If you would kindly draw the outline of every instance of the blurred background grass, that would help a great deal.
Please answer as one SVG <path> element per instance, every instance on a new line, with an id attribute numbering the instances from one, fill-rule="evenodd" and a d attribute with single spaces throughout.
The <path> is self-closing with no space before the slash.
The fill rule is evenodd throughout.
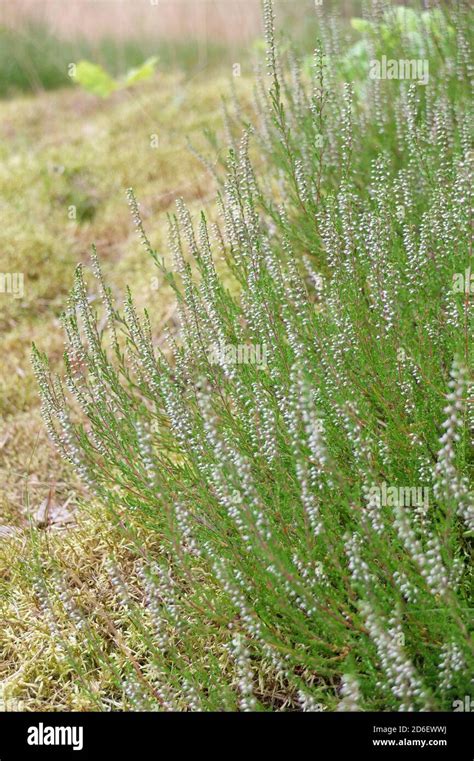
<path id="1" fill-rule="evenodd" d="M 194 72 L 199 69 L 213 70 L 243 54 L 254 39 L 262 35 L 261 0 L 67 0 L 1 0 L 0 5 L 0 98 L 17 92 L 65 87 L 72 83 L 67 71 L 70 63 L 85 58 L 100 64 L 114 75 L 120 74 L 152 55 L 159 55 L 161 69 Z M 290 28 L 301 44 L 314 48 L 315 0 L 278 0 L 275 4 L 281 27 Z M 334 10 L 348 16 L 360 13 L 362 2 L 358 0 L 324 0 L 324 12 Z"/>
<path id="2" fill-rule="evenodd" d="M 60 0 L 18 0 L 14 3 L 4 1 L 0 6 L 0 97 L 19 91 L 51 89 L 72 84 L 67 70 L 70 63 L 85 58 L 100 64 L 115 75 L 141 63 L 147 57 L 158 53 L 161 68 L 194 71 L 198 68 L 215 67 L 230 59 L 260 32 L 260 0 L 158 0 L 157 5 L 150 0 L 70 0 L 66 3 Z"/>

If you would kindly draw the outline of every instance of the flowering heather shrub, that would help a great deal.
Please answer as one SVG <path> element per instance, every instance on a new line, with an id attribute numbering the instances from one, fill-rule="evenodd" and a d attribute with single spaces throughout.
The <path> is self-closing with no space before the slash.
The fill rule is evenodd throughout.
<path id="1" fill-rule="evenodd" d="M 63 455 L 76 468 L 128 552 L 128 569 L 111 548 L 109 575 L 116 592 L 117 610 L 108 612 L 114 637 L 99 638 L 89 625 L 93 613 L 79 609 L 62 582 L 44 579 L 38 593 L 54 622 L 54 590 L 77 626 L 78 645 L 92 649 L 101 668 L 113 674 L 125 708 L 171 710 L 442 710 L 472 691 L 473 648 L 471 634 L 469 550 L 474 525 L 473 472 L 472 294 L 453 291 L 453 276 L 471 265 L 472 169 L 468 9 L 462 3 L 425 21 L 422 42 L 430 67 L 429 84 L 374 80 L 355 72 L 352 86 L 343 82 L 346 71 L 337 24 L 321 21 L 321 38 L 309 70 L 277 53 L 271 4 L 265 4 L 269 75 L 257 77 L 255 114 L 229 116 L 230 152 L 216 220 L 193 220 L 182 201 L 170 221 L 171 270 L 151 247 L 132 190 L 128 198 L 140 238 L 160 272 L 161 287 L 175 289 L 176 313 L 162 335 L 154 331 L 151 314 L 138 314 L 130 291 L 119 308 L 104 282 L 95 250 L 91 261 L 105 313 L 93 311 L 83 270 L 79 267 L 63 322 L 67 339 L 64 378 L 51 377 L 45 356 L 33 350 L 47 430 Z M 417 43 L 390 15 L 373 14 L 363 42 L 371 56 L 414 57 Z M 116 649 L 134 631 L 137 645 L 129 655 L 129 673 L 117 668 Z M 259 148 L 258 170 L 254 170 L 248 151 Z M 243 137 L 236 138 L 239 118 L 246 122 Z"/>

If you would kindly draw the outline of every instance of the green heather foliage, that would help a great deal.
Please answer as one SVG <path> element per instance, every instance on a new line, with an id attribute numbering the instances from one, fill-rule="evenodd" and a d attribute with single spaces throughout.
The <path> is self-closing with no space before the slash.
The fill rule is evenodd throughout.
<path id="1" fill-rule="evenodd" d="M 157 267 L 161 289 L 173 288 L 177 307 L 164 332 L 153 325 L 153 313 L 138 314 L 130 291 L 122 307 L 113 300 L 94 250 L 91 264 L 104 307 L 96 312 L 83 269 L 79 267 L 63 322 L 67 338 L 64 378 L 51 377 L 45 355 L 33 350 L 48 431 L 65 458 L 74 465 L 126 549 L 140 584 L 127 582 L 130 573 L 111 552 L 109 572 L 118 598 L 103 640 L 89 626 L 95 611 L 80 609 L 65 583 L 46 572 L 38 583 L 38 595 L 54 635 L 54 612 L 60 603 L 77 626 L 76 642 L 112 675 L 124 709 L 199 710 L 450 710 L 454 701 L 472 692 L 471 579 L 470 544 L 474 526 L 473 474 L 474 454 L 472 300 L 467 269 L 472 262 L 472 68 L 469 7 L 463 3 L 434 9 L 420 39 L 416 34 L 418 11 L 406 29 L 401 15 L 376 3 L 365 24 L 355 23 L 369 57 L 347 84 L 346 27 L 335 18 L 321 19 L 311 67 L 288 46 L 282 56 L 275 41 L 272 3 L 264 3 L 268 69 L 256 75 L 254 110 L 227 109 L 230 149 L 215 219 L 193 220 L 182 201 L 170 221 L 171 270 L 150 246 L 133 191 L 127 193 L 138 234 Z M 429 83 L 368 77 L 370 59 L 424 59 L 429 62 Z M 116 651 L 133 630 L 139 644 L 129 655 L 129 672 L 117 667 Z M 62 643 L 82 684 L 87 685 L 87 669 L 81 671 L 68 644 Z M 105 695 L 94 695 L 98 708 L 106 708 Z"/>

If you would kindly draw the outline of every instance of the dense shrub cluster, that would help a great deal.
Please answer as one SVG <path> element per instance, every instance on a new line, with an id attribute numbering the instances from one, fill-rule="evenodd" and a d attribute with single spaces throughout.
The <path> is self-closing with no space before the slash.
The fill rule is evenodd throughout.
<path id="1" fill-rule="evenodd" d="M 54 630 L 55 593 L 77 625 L 77 647 L 92 649 L 101 668 L 112 671 L 125 708 L 172 710 L 447 710 L 472 689 L 473 648 L 470 627 L 470 540 L 474 526 L 472 364 L 472 296 L 468 271 L 472 258 L 472 114 L 469 110 L 472 76 L 468 4 L 425 12 L 393 11 L 379 3 L 354 27 L 361 36 L 348 55 L 345 29 L 333 18 L 320 20 L 320 35 L 313 58 L 300 62 L 289 45 L 281 56 L 274 41 L 273 11 L 265 2 L 268 72 L 257 75 L 252 115 L 235 103 L 227 123 L 231 147 L 215 220 L 193 220 L 182 201 L 170 221 L 171 270 L 149 243 L 133 191 L 128 196 L 137 231 L 159 270 L 161 287 L 175 290 L 176 310 L 163 335 L 155 331 L 152 314 L 139 315 L 129 292 L 122 307 L 113 302 L 94 251 L 93 270 L 105 311 L 95 314 L 81 267 L 63 321 L 67 338 L 65 378 L 51 378 L 45 357 L 35 349 L 34 358 L 48 431 L 63 455 L 74 465 L 128 550 L 128 570 L 111 552 L 109 574 L 116 591 L 117 609 L 109 612 L 111 637 L 100 639 L 67 587 L 48 577 L 37 583 L 46 616 Z M 386 58 L 428 60 L 429 82 L 369 78 L 370 61 Z M 140 644 L 129 655 L 129 673 L 116 667 L 115 651 L 133 629 Z M 74 660 L 73 645 L 61 644 Z"/>

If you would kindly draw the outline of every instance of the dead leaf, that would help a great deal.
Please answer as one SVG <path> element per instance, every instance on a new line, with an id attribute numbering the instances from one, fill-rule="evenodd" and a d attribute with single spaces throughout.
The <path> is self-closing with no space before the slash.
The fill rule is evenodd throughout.
<path id="1" fill-rule="evenodd" d="M 11 438 L 11 433 L 8 432 L 3 438 L 4 439 L 0 440 L 0 451 L 4 449 L 4 448 Z"/>
<path id="2" fill-rule="evenodd" d="M 7 538 L 17 535 L 19 529 L 13 526 L 0 525 L 0 539 Z"/>
<path id="3" fill-rule="evenodd" d="M 59 505 L 53 501 L 52 490 L 50 490 L 48 496 L 41 504 L 35 514 L 36 525 L 40 528 L 45 528 L 49 526 L 58 526 L 73 523 L 75 519 L 72 511 L 68 507 L 71 501 L 71 496 L 61 505 Z"/>

